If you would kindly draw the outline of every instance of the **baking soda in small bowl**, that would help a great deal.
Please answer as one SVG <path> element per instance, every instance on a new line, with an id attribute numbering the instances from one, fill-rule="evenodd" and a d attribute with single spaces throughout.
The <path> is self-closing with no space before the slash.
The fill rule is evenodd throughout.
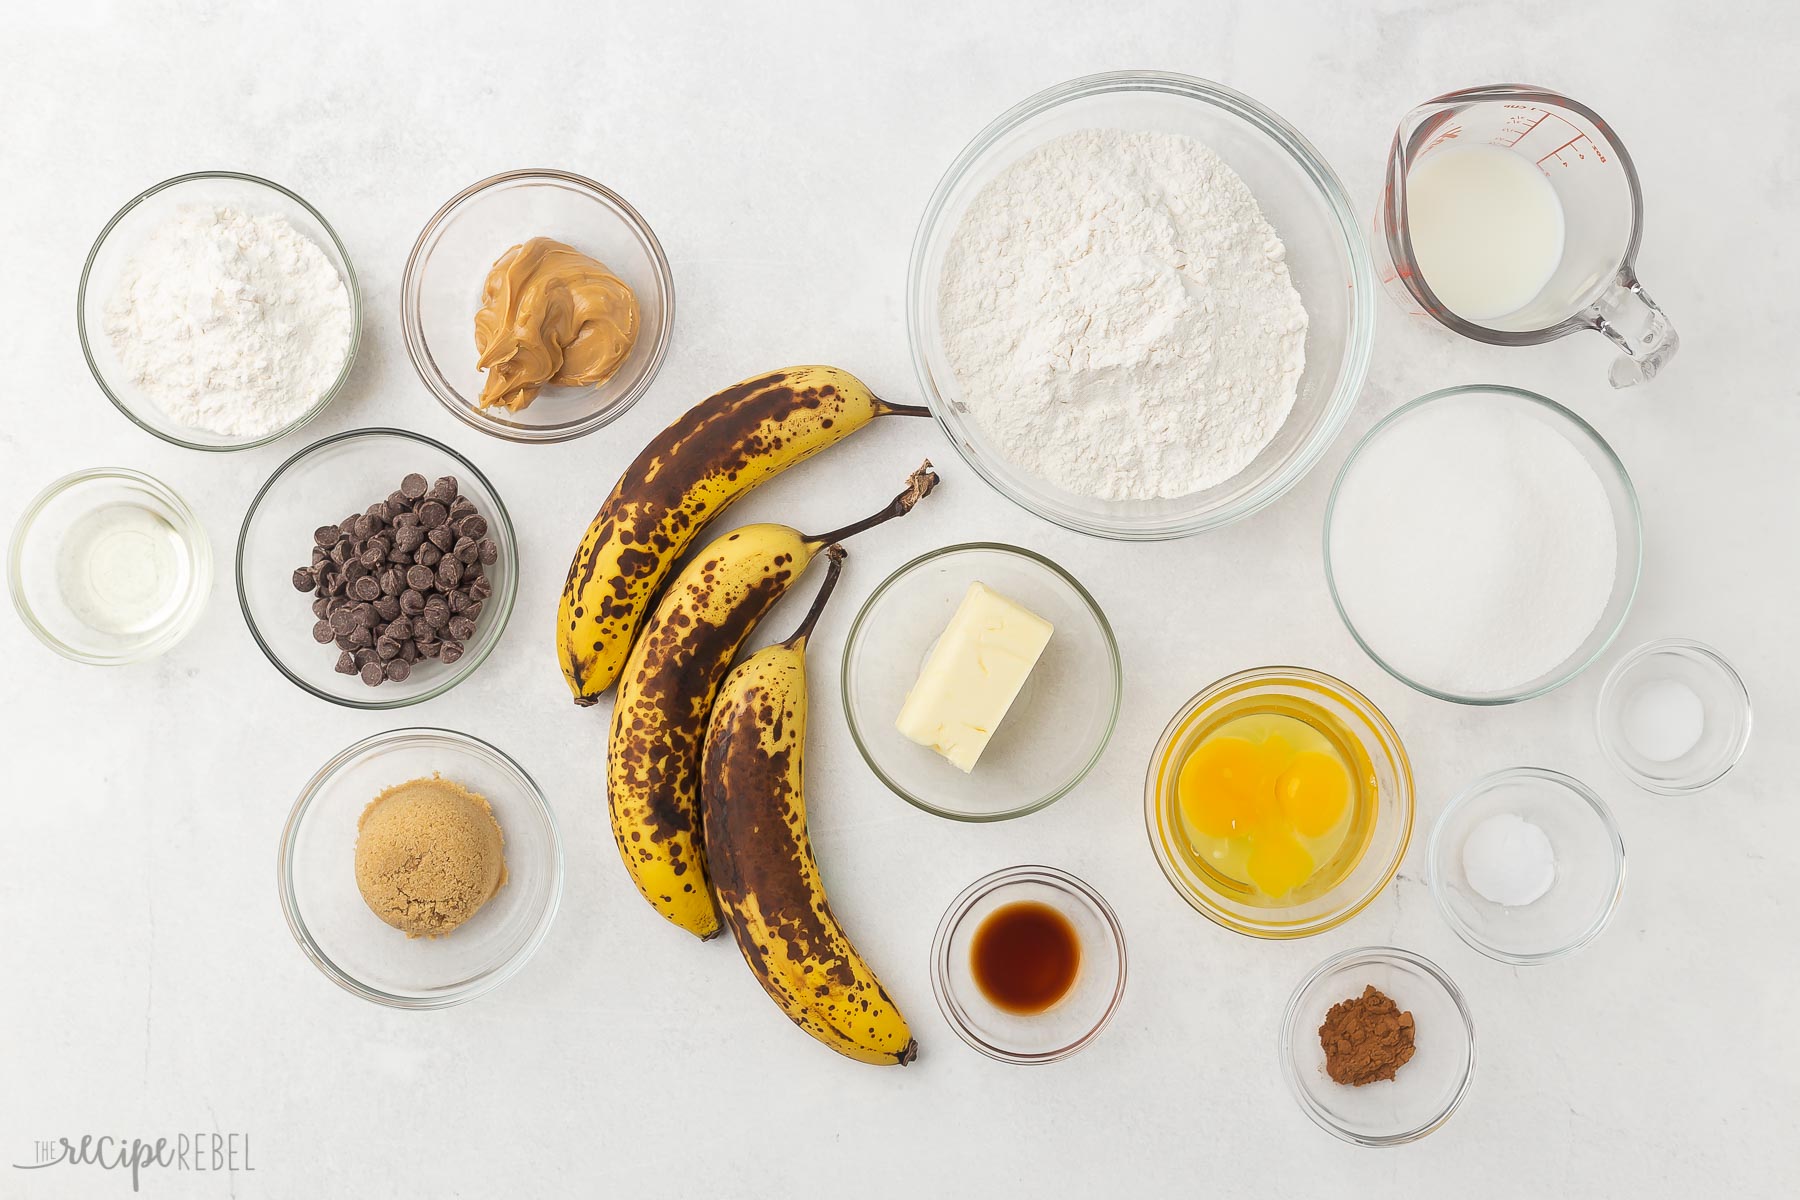
<path id="1" fill-rule="evenodd" d="M 1632 566 L 1623 601 L 1635 583 L 1635 503 L 1619 469 L 1623 501 L 1616 500 L 1593 462 L 1611 454 L 1593 432 L 1563 408 L 1524 391 L 1483 387 L 1436 393 L 1409 404 L 1377 427 L 1354 452 L 1340 477 L 1327 520 L 1326 552 L 1334 595 L 1351 632 L 1382 665 L 1411 685 L 1450 699 L 1495 703 L 1536 694 L 1570 678 L 1597 634 L 1606 641 L 1625 614 L 1622 606 L 1602 629 L 1614 604 L 1622 560 Z M 1631 544 L 1621 547 L 1617 503 L 1632 506 Z"/>

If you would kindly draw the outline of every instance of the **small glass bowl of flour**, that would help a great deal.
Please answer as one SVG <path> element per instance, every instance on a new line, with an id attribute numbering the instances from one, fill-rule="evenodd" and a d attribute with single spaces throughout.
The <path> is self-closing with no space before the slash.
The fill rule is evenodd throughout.
<path id="1" fill-rule="evenodd" d="M 318 212 L 300 196 L 267 180 L 231 172 L 200 172 L 164 181 L 133 199 L 110 220 L 95 242 L 82 273 L 78 301 L 78 327 L 83 350 L 97 383 L 118 409 L 139 426 L 173 444 L 205 451 L 239 450 L 270 442 L 308 423 L 331 402 L 349 376 L 359 342 L 361 293 L 342 241 Z"/>
<path id="2" fill-rule="evenodd" d="M 1448 804 L 1432 830 L 1428 850 L 1429 884 L 1442 915 L 1462 940 L 1491 958 L 1516 965 L 1534 965 L 1565 957 L 1592 942 L 1608 926 L 1622 895 L 1625 870 L 1625 844 L 1608 806 L 1590 788 L 1565 774 L 1533 767 L 1516 767 L 1482 777 Z"/>

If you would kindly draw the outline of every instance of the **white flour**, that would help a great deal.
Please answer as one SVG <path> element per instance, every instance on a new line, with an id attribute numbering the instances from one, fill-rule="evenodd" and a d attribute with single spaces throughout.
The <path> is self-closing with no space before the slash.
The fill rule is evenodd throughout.
<path id="1" fill-rule="evenodd" d="M 279 214 L 247 214 L 228 207 L 183 209 L 154 231 L 125 267 L 106 308 L 106 331 L 126 371 L 174 423 L 223 436 L 258 437 L 271 433 L 303 414 L 335 382 L 350 347 L 353 321 L 348 289 L 331 260 L 319 246 Z"/>
<path id="2" fill-rule="evenodd" d="M 1065 134 L 1013 164 L 986 186 L 966 211 L 948 249 L 940 293 L 941 319 L 949 360 L 970 413 L 1014 465 L 1078 493 L 1111 500 L 1181 497 L 1236 476 L 1272 440 L 1292 408 L 1303 368 L 1307 314 L 1288 274 L 1284 246 L 1241 179 L 1205 145 L 1183 135 L 1098 129 Z"/>

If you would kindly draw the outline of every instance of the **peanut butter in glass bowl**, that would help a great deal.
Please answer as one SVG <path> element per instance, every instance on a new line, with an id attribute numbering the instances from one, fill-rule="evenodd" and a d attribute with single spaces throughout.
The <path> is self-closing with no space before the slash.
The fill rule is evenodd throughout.
<path id="1" fill-rule="evenodd" d="M 477 404 L 482 410 L 497 406 L 515 413 L 529 406 L 545 385 L 578 387 L 603 384 L 620 369 L 637 340 L 640 322 L 638 301 L 628 285 L 601 262 L 568 245 L 546 237 L 534 237 L 505 252 L 489 271 L 474 324 L 478 366 L 488 374 Z"/>

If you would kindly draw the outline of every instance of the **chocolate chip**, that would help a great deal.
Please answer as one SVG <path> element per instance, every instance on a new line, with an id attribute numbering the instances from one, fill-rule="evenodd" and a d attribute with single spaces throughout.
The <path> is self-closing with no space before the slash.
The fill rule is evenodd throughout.
<path id="1" fill-rule="evenodd" d="M 336 662 L 335 671 L 340 674 L 353 675 L 357 673 L 358 667 L 354 660 L 354 656 L 347 650 L 340 653 Z"/>
<path id="2" fill-rule="evenodd" d="M 409 473 L 402 480 L 399 487 L 399 491 L 406 500 L 417 500 L 425 495 L 429 486 L 425 477 L 418 473 Z"/>
<path id="3" fill-rule="evenodd" d="M 313 538 L 315 545 L 322 548 L 329 549 L 339 541 L 341 531 L 338 526 L 332 525 L 320 526 L 314 531 Z"/>
<path id="4" fill-rule="evenodd" d="M 466 566 L 475 565 L 479 560 L 479 544 L 473 539 L 466 537 L 461 537 L 454 546 L 454 554 L 457 559 Z"/>
<path id="5" fill-rule="evenodd" d="M 334 638 L 334 643 L 339 650 L 348 652 L 354 649 L 351 639 L 346 635 L 339 635 Z"/>
<path id="6" fill-rule="evenodd" d="M 354 581 L 352 592 L 359 600 L 368 601 L 373 601 L 381 595 L 381 589 L 376 579 L 368 574 Z"/>
<path id="7" fill-rule="evenodd" d="M 401 516 L 410 511 L 410 499 L 397 489 L 386 497 L 385 502 L 388 508 L 387 516 L 391 524 Z"/>
<path id="8" fill-rule="evenodd" d="M 406 581 L 402 571 L 396 566 L 388 566 L 381 570 L 378 576 L 379 587 L 384 596 L 397 596 L 404 586 Z"/>
<path id="9" fill-rule="evenodd" d="M 402 642 L 400 659 L 410 664 L 417 661 L 419 654 L 417 643 L 410 638 Z"/>
<path id="10" fill-rule="evenodd" d="M 353 647 L 362 648 L 371 646 L 373 641 L 372 631 L 367 627 L 359 625 L 351 630 L 348 636 Z"/>
<path id="11" fill-rule="evenodd" d="M 384 668 L 378 663 L 371 662 L 363 666 L 359 672 L 362 682 L 371 687 L 378 686 L 385 678 Z"/>
<path id="12" fill-rule="evenodd" d="M 400 616 L 391 620 L 385 632 L 386 636 L 404 642 L 413 636 L 412 620 L 405 616 Z"/>
<path id="13" fill-rule="evenodd" d="M 473 600 L 469 605 L 464 614 L 472 621 L 477 621 L 483 606 L 482 602 L 478 600 Z"/>
<path id="14" fill-rule="evenodd" d="M 331 643 L 335 635 L 334 627 L 329 621 L 321 620 L 315 623 L 312 633 L 315 641 L 322 645 Z"/>
<path id="15" fill-rule="evenodd" d="M 383 595 L 372 603 L 379 617 L 386 622 L 392 622 L 400 617 L 400 604 L 397 596 L 389 595 Z"/>
<path id="16" fill-rule="evenodd" d="M 405 682 L 411 674 L 411 664 L 403 658 L 395 658 L 385 664 L 383 669 L 386 680 L 397 683 Z"/>
<path id="17" fill-rule="evenodd" d="M 458 524 L 457 531 L 461 536 L 475 539 L 479 539 L 485 536 L 488 530 L 488 525 L 484 518 L 477 515 L 471 515 L 462 519 Z"/>
<path id="18" fill-rule="evenodd" d="M 493 565 L 498 561 L 499 553 L 497 544 L 492 538 L 483 538 L 480 542 L 480 561 L 485 565 Z"/>
<path id="19" fill-rule="evenodd" d="M 383 564 L 388 549 L 377 540 L 371 540 L 360 553 L 356 561 L 358 565 L 373 572 Z"/>
<path id="20" fill-rule="evenodd" d="M 487 599 L 492 593 L 492 582 L 485 574 L 477 577 L 470 585 L 469 592 L 472 598 L 478 601 Z"/>
<path id="21" fill-rule="evenodd" d="M 380 661 L 376 652 L 371 648 L 362 648 L 354 651 L 353 660 L 359 669 L 371 663 L 376 663 Z"/>
<path id="22" fill-rule="evenodd" d="M 347 635 L 356 624 L 353 611 L 347 607 L 339 607 L 331 612 L 328 622 L 333 631 L 340 635 Z"/>
<path id="23" fill-rule="evenodd" d="M 459 588 L 448 593 L 447 598 L 449 608 L 452 614 L 459 614 L 465 611 L 473 602 L 467 590 Z"/>
<path id="24" fill-rule="evenodd" d="M 446 523 L 431 529 L 428 535 L 430 542 L 441 551 L 448 551 L 453 547 L 456 535 Z"/>
<path id="25" fill-rule="evenodd" d="M 456 662 L 463 655 L 464 647 L 460 642 L 446 639 L 442 644 L 439 655 L 440 661 L 447 665 Z"/>
<path id="26" fill-rule="evenodd" d="M 430 567 L 423 565 L 413 565 L 406 570 L 405 581 L 410 589 L 414 589 L 421 592 L 431 587 L 435 580 L 435 574 Z"/>
<path id="27" fill-rule="evenodd" d="M 426 603 L 424 595 L 421 591 L 409 588 L 402 592 L 400 597 L 402 613 L 409 616 L 415 616 L 422 612 Z"/>
<path id="28" fill-rule="evenodd" d="M 453 556 L 443 558 L 437 566 L 437 581 L 440 588 L 446 592 L 455 588 L 462 578 L 462 565 L 458 559 Z"/>
<path id="29" fill-rule="evenodd" d="M 427 531 L 417 523 L 395 527 L 395 545 L 398 549 L 409 552 L 414 550 L 427 539 Z"/>
<path id="30" fill-rule="evenodd" d="M 440 597 L 433 597 L 427 604 L 423 615 L 427 625 L 435 631 L 441 631 L 447 626 L 450 616 L 447 605 Z"/>
<path id="31" fill-rule="evenodd" d="M 441 552 L 435 545 L 428 543 L 417 548 L 416 559 L 418 563 L 430 567 L 434 567 L 442 556 Z"/>
<path id="32" fill-rule="evenodd" d="M 379 622 L 379 616 L 375 611 L 371 602 L 358 602 L 355 606 L 355 611 L 357 618 L 363 626 L 371 629 Z"/>
<path id="33" fill-rule="evenodd" d="M 475 632 L 475 622 L 465 616 L 452 616 L 447 624 L 447 631 L 450 637 L 459 641 L 466 641 L 472 638 Z"/>
<path id="34" fill-rule="evenodd" d="M 388 637 L 382 637 L 377 640 L 374 647 L 379 658 L 383 661 L 390 660 L 398 656 L 400 649 L 400 642 Z"/>
<path id="35" fill-rule="evenodd" d="M 418 526 L 418 519 L 416 513 L 409 511 L 403 511 L 396 514 L 392 522 L 392 526 L 396 531 L 403 528 Z"/>
<path id="36" fill-rule="evenodd" d="M 426 494 L 427 498 L 447 506 L 457 498 L 460 490 L 457 479 L 453 476 L 444 476 L 436 479 Z"/>
<path id="37" fill-rule="evenodd" d="M 317 585 L 317 575 L 315 570 L 311 568 L 298 568 L 293 573 L 291 578 L 292 584 L 296 591 L 303 592 L 312 591 Z"/>
<path id="38" fill-rule="evenodd" d="M 330 600 L 326 597 L 321 596 L 315 599 L 312 604 L 312 610 L 315 617 L 322 619 L 329 615 L 330 609 Z"/>
<path id="39" fill-rule="evenodd" d="M 428 659 L 437 659 L 441 650 L 441 643 L 436 641 L 419 640 L 417 644 L 419 656 Z"/>
<path id="40" fill-rule="evenodd" d="M 423 502 L 417 510 L 420 524 L 428 530 L 442 526 L 448 521 L 448 510 L 444 503 L 434 499 Z"/>
<path id="41" fill-rule="evenodd" d="M 371 518 L 376 522 L 377 528 L 385 527 L 392 515 L 392 511 L 387 501 L 383 500 L 373 504 L 365 511 L 365 515 Z"/>

